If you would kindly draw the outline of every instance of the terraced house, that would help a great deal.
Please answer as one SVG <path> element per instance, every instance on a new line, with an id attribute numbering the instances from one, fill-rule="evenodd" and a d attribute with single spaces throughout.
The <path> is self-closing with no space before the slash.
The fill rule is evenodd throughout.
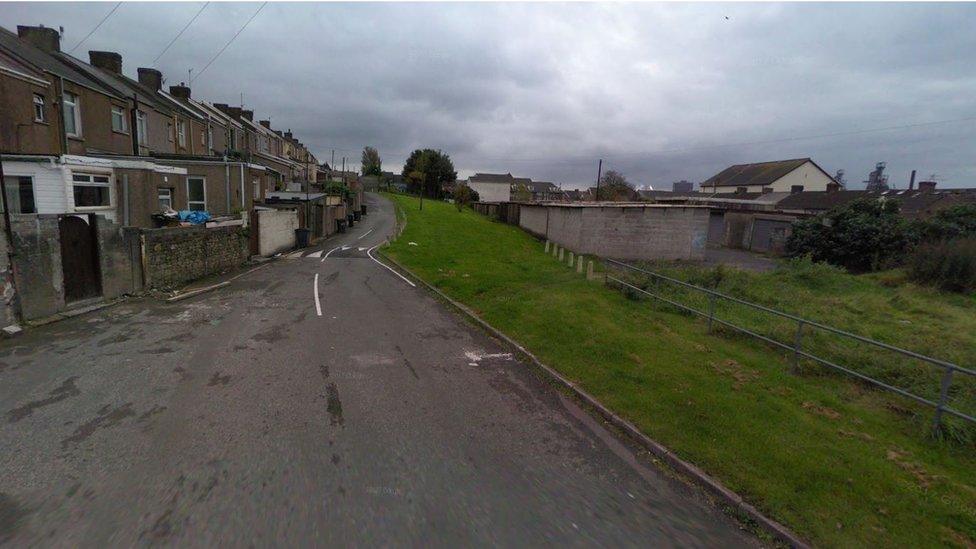
<path id="1" fill-rule="evenodd" d="M 285 153 L 285 137 L 272 129 L 269 122 L 254 123 L 252 111 L 212 104 L 193 97 L 186 83 L 164 87 L 164 75 L 155 68 L 140 67 L 127 75 L 120 52 L 89 51 L 86 61 L 61 51 L 59 30 L 42 26 L 18 26 L 16 33 L 0 27 L 0 147 L 5 215 L 10 218 L 3 245 L 16 247 L 17 242 L 48 242 L 47 248 L 26 250 L 20 288 L 33 276 L 49 277 L 63 267 L 64 302 L 110 293 L 105 253 L 98 253 L 104 227 L 149 228 L 158 225 L 166 210 L 205 210 L 212 216 L 232 216 L 247 224 L 248 213 L 264 201 L 267 192 L 310 181 L 306 160 L 313 157 L 302 146 L 290 155 Z M 49 254 L 61 247 L 59 263 L 34 272 L 27 253 Z M 4 256 L 0 264 L 0 284 L 14 285 L 13 269 Z M 64 252 L 91 248 L 74 275 L 69 270 L 77 254 Z M 67 291 L 76 279 L 90 279 L 79 292 Z M 2 305 L 9 321 L 11 302 L 9 298 Z"/>

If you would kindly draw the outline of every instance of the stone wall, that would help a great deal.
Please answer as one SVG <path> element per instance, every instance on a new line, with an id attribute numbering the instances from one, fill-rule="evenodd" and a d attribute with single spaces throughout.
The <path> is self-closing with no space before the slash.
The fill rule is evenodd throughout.
<path id="1" fill-rule="evenodd" d="M 145 288 L 168 289 L 178 288 L 193 280 L 238 267 L 248 260 L 248 238 L 240 226 L 214 228 L 190 227 L 151 229 L 141 229 L 144 278 Z"/>
<path id="2" fill-rule="evenodd" d="M 51 214 L 18 215 L 10 214 L 11 226 L 16 253 L 14 257 L 15 279 L 22 318 L 30 320 L 53 315 L 65 308 L 58 215 Z"/>
<path id="3" fill-rule="evenodd" d="M 528 232 L 547 239 L 574 252 L 618 259 L 643 260 L 656 259 L 673 260 L 700 260 L 704 258 L 708 227 L 709 211 L 708 207 L 627 204 L 613 205 L 523 205 L 520 209 L 520 226 Z"/>

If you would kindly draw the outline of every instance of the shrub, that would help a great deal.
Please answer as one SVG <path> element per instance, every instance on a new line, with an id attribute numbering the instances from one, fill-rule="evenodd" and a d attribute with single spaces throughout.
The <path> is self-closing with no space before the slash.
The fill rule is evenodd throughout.
<path id="1" fill-rule="evenodd" d="M 935 285 L 944 290 L 958 292 L 969 292 L 976 291 L 976 237 L 965 238 L 945 241 L 925 243 L 917 247 L 909 262 L 910 277 L 918 282 Z"/>
<path id="2" fill-rule="evenodd" d="M 964 204 L 941 210 L 929 219 L 912 222 L 911 228 L 914 238 L 920 242 L 955 239 L 976 236 L 976 204 Z"/>
<path id="3" fill-rule="evenodd" d="M 843 267 L 853 272 L 869 272 L 893 266 L 901 261 L 911 242 L 906 222 L 899 214 L 898 202 L 865 198 L 853 201 L 812 218 L 798 221 L 793 224 L 793 231 L 787 242 L 787 254 L 794 258 L 809 256 L 813 261 L 824 262 Z"/>

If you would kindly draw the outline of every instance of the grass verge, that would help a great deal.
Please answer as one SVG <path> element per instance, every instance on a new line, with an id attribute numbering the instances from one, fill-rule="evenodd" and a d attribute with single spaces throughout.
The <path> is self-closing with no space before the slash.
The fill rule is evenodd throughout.
<path id="1" fill-rule="evenodd" d="M 976 459 L 971 448 L 922 436 L 915 424 L 889 407 L 892 398 L 836 376 L 801 376 L 789 374 L 789 362 L 782 355 L 747 339 L 709 336 L 702 322 L 627 296 L 585 279 L 543 252 L 541 244 L 516 227 L 495 223 L 467 209 L 459 212 L 449 204 L 425 200 L 423 212 L 412 197 L 391 194 L 409 221 L 401 237 L 386 249 L 391 256 L 508 335 L 653 438 L 719 479 L 767 514 L 818 545 L 971 546 L 976 538 Z"/>

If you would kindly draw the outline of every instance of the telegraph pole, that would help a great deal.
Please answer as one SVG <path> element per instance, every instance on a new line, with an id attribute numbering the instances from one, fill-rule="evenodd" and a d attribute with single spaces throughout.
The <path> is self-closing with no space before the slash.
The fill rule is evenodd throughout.
<path id="1" fill-rule="evenodd" d="M 598 174 L 596 182 L 596 196 L 594 197 L 595 201 L 599 201 L 600 182 L 602 175 L 602 159 L 600 159 L 598 166 Z"/>

